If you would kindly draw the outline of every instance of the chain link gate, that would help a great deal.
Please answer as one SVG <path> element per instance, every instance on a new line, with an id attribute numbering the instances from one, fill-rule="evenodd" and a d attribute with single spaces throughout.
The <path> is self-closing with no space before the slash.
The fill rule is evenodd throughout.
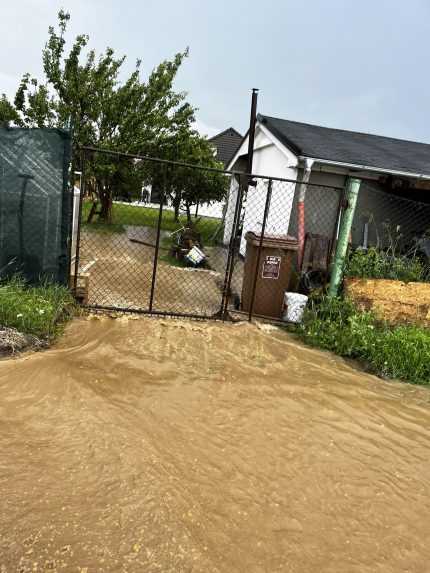
<path id="1" fill-rule="evenodd" d="M 163 315 L 226 319 L 232 316 L 252 319 L 253 301 L 245 314 L 242 308 L 242 295 L 247 231 L 253 231 L 262 237 L 272 235 L 297 235 L 297 199 L 300 182 L 291 180 L 217 170 L 194 165 L 86 147 L 82 149 L 82 182 L 79 205 L 76 254 L 72 273 L 75 291 L 85 306 L 95 309 Z M 342 189 L 309 183 L 307 187 L 309 207 L 307 218 L 308 235 L 326 236 L 327 262 L 336 236 L 342 193 Z M 209 196 L 216 199 L 211 205 L 199 204 L 197 200 Z M 255 275 L 252 300 L 255 295 Z"/>

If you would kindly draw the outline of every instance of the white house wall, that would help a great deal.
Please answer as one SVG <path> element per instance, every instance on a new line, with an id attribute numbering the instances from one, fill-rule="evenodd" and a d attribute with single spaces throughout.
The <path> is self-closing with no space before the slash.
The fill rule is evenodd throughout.
<path id="1" fill-rule="evenodd" d="M 263 133 L 261 129 L 257 129 L 256 132 L 254 143 L 254 154 L 257 149 L 260 149 L 273 143 L 265 133 Z M 246 140 L 245 145 L 246 143 L 246 148 L 245 152 L 247 152 L 248 140 Z M 255 168 L 255 164 L 254 162 L 254 166 Z"/>
<path id="2" fill-rule="evenodd" d="M 230 241 L 234 219 L 234 215 L 235 211 L 238 192 L 239 184 L 236 178 L 232 176 L 229 189 L 225 217 L 224 227 L 224 231 L 223 244 L 228 245 Z"/>
<path id="3" fill-rule="evenodd" d="M 265 233 L 270 234 L 287 234 L 294 196 L 295 183 L 274 180 L 272 184 L 272 194 Z M 285 178 L 295 180 L 297 176 L 297 168 L 291 166 L 296 164 L 296 158 L 292 153 L 290 161 L 273 143 L 254 152 L 253 173 L 257 175 Z M 249 231 L 261 232 L 269 179 L 257 179 L 257 186 L 248 188 L 240 249 L 240 253 L 244 256 L 246 249 L 245 235 Z"/>
<path id="4" fill-rule="evenodd" d="M 291 152 L 285 149 L 281 151 L 263 131 L 257 128 L 254 147 L 253 168 L 253 174 L 268 177 L 277 177 L 295 180 L 297 176 L 297 157 Z M 272 197 L 266 227 L 266 233 L 275 234 L 287 234 L 295 190 L 294 183 L 274 181 L 272 187 Z M 256 178 L 257 187 L 249 187 L 244 204 L 243 230 L 240 248 L 240 253 L 244 256 L 246 248 L 245 234 L 249 231 L 261 232 L 265 203 L 267 194 L 268 180 Z M 227 207 L 224 237 L 224 244 L 229 243 L 237 193 L 237 188 L 230 191 Z M 247 152 L 247 141 L 245 141 L 239 154 Z M 234 164 L 231 169 L 236 169 Z"/>
<path id="5" fill-rule="evenodd" d="M 282 151 L 263 134 L 256 139 L 256 143 L 254 151 L 253 164 L 253 174 L 257 175 L 261 175 L 269 177 L 276 177 L 292 179 L 296 179 L 297 175 L 297 157 L 291 152 L 285 149 Z"/>

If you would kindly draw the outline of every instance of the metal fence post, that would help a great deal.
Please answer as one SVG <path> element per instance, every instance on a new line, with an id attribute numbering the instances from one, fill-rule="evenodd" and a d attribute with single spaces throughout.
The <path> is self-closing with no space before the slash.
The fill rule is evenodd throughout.
<path id="1" fill-rule="evenodd" d="M 79 266 L 80 252 L 81 224 L 82 226 L 82 213 L 83 199 L 85 191 L 86 179 L 86 153 L 85 149 L 82 153 L 82 162 L 81 173 L 82 171 L 81 179 L 82 183 L 80 191 L 79 201 L 78 218 L 78 223 L 76 241 L 76 249 L 74 271 L 74 281 L 73 288 L 75 297 L 77 293 L 77 286 Z M 72 234 L 73 232 L 73 226 L 72 228 Z M 74 190 L 73 195 L 74 197 Z M 72 215 L 73 218 L 73 212 Z"/>
<path id="2" fill-rule="evenodd" d="M 71 289 L 72 262 L 73 232 L 73 218 L 74 196 L 74 171 L 75 153 L 73 145 L 73 131 L 71 128 L 70 133 L 70 138 L 68 146 L 68 162 L 65 153 L 64 167 L 64 171 L 67 172 L 67 176 L 68 184 L 64 186 L 64 193 L 63 198 L 68 198 L 65 202 L 67 205 L 67 219 L 66 230 L 65 232 L 67 236 L 67 263 L 66 280 L 67 288 Z"/>
<path id="3" fill-rule="evenodd" d="M 357 201 L 360 187 L 361 180 L 356 178 L 351 178 L 348 183 L 347 187 L 346 196 L 347 205 L 342 218 L 339 233 L 339 238 L 337 244 L 335 258 L 332 271 L 329 290 L 329 297 L 333 297 L 337 296 L 338 291 L 342 278 L 345 259 L 348 247 L 349 236 L 351 231 Z"/>
<path id="4" fill-rule="evenodd" d="M 229 294 L 234 266 L 234 254 L 237 231 L 241 213 L 242 199 L 244 187 L 243 180 L 244 182 L 243 176 L 239 175 L 239 185 L 237 195 L 234 215 L 230 238 L 228 252 L 224 282 L 222 293 L 222 298 L 220 311 L 219 314 L 224 321 L 225 319 L 227 311 Z"/>
<path id="5" fill-rule="evenodd" d="M 163 166 L 163 183 L 162 192 L 160 198 L 160 204 L 158 216 L 157 227 L 155 250 L 154 254 L 153 267 L 150 296 L 149 305 L 149 312 L 153 312 L 154 292 L 155 292 L 156 280 L 158 262 L 158 258 L 160 242 L 160 237 L 162 221 L 164 201 L 166 196 L 167 178 L 167 166 L 165 163 Z"/>
<path id="6" fill-rule="evenodd" d="M 343 209 L 346 205 L 345 193 L 347 192 L 345 187 L 339 190 L 339 197 L 334 226 L 330 242 L 330 246 L 328 251 L 327 256 L 326 272 L 324 282 L 324 286 L 327 286 L 333 266 L 334 262 L 334 256 L 342 218 Z"/>
<path id="7" fill-rule="evenodd" d="M 257 255 L 256 265 L 254 273 L 251 295 L 250 305 L 248 319 L 250 323 L 252 321 L 252 317 L 255 298 L 258 275 L 261 257 L 261 254 L 263 243 L 267 220 L 270 207 L 271 198 L 272 192 L 272 179 L 269 179 L 264 211 L 262 227 L 259 244 Z"/>

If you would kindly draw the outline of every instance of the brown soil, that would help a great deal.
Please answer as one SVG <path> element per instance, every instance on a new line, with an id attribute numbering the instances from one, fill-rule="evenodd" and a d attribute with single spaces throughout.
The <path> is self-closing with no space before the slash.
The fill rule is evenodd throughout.
<path id="1" fill-rule="evenodd" d="M 363 309 L 374 311 L 377 316 L 393 324 L 399 324 L 410 323 L 430 326 L 430 283 L 404 283 L 399 281 L 380 279 L 345 279 L 345 293 Z"/>
<path id="2" fill-rule="evenodd" d="M 56 347 L 45 352 L 0 362 L 0 572 L 177 573 L 261 573 L 265 572 L 336 573 L 424 573 L 430 562 L 430 394 L 428 389 L 386 382 L 353 370 L 338 358 L 302 346 L 284 332 L 247 324 L 230 324 L 123 318 L 74 321 Z"/>

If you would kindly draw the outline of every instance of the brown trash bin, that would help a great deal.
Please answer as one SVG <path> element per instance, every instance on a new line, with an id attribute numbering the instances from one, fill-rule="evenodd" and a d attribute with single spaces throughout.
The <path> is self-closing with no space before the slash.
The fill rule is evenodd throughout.
<path id="1" fill-rule="evenodd" d="M 288 289 L 292 271 L 293 255 L 298 249 L 298 241 L 294 238 L 287 235 L 269 235 L 265 234 L 263 238 L 256 284 L 253 314 L 281 319 L 283 308 L 284 294 Z M 245 258 L 244 273 L 242 292 L 242 310 L 249 312 L 255 275 L 261 236 L 251 231 L 246 233 L 245 238 L 247 242 Z"/>

